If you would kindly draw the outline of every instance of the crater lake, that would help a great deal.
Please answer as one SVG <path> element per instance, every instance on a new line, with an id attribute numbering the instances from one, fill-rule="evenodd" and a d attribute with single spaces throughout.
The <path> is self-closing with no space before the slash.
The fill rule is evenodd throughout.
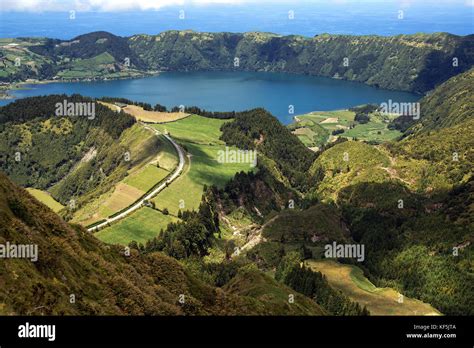
<path id="1" fill-rule="evenodd" d="M 284 124 L 292 123 L 293 116 L 310 112 L 342 109 L 369 103 L 380 104 L 386 102 L 414 102 L 419 100 L 422 96 L 406 92 L 386 90 L 356 82 L 313 76 L 263 72 L 165 72 L 151 77 L 106 81 L 76 82 L 59 82 L 29 85 L 25 85 L 23 89 L 10 92 L 16 98 L 22 98 L 41 95 L 58 94 L 70 95 L 76 93 L 91 97 L 121 97 L 136 101 L 146 102 L 154 105 L 158 103 L 170 108 L 179 105 L 194 106 L 211 111 L 240 111 L 258 107 L 263 107 L 272 113 Z M 4 105 L 15 99 L 0 100 L 0 105 Z"/>

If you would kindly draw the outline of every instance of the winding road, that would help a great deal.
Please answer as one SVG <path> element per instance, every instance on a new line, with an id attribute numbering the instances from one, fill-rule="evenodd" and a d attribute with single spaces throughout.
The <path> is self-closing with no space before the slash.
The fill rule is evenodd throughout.
<path id="1" fill-rule="evenodd" d="M 179 163 L 176 169 L 171 175 L 167 177 L 165 182 L 160 185 L 134 203 L 129 207 L 118 215 L 108 218 L 103 222 L 88 229 L 89 232 L 94 232 L 106 226 L 111 223 L 115 222 L 126 217 L 131 213 L 137 210 L 143 206 L 144 202 L 151 199 L 165 188 L 172 182 L 181 175 L 185 163 L 185 159 L 183 151 L 179 145 L 167 134 L 162 134 L 166 139 L 172 143 L 178 154 L 179 158 Z M 157 136 L 161 134 L 158 130 L 152 128 L 144 125 L 145 128 L 151 130 L 156 133 Z"/>

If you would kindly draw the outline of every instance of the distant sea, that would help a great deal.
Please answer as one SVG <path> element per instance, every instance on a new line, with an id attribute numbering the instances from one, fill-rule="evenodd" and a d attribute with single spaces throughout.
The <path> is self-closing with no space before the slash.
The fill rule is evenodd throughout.
<path id="1" fill-rule="evenodd" d="M 287 35 L 296 34 L 310 37 L 322 33 L 364 35 L 371 34 L 388 35 L 441 32 L 448 32 L 460 35 L 474 34 L 474 7 L 466 5 L 470 0 L 435 1 L 431 0 L 423 1 L 394 0 L 380 1 L 339 1 L 295 1 L 285 4 L 277 1 L 279 4 L 258 3 L 234 5 L 217 4 L 209 5 L 177 7 L 166 7 L 157 11 L 107 12 L 77 12 L 74 20 L 69 19 L 69 12 L 46 12 L 42 13 L 24 12 L 0 12 L 0 37 L 25 37 L 38 36 L 65 39 L 70 39 L 78 35 L 94 31 L 104 30 L 122 36 L 128 36 L 141 33 L 154 34 L 173 29 L 179 30 L 190 29 L 197 31 L 219 32 L 223 31 L 236 32 L 258 31 L 271 32 Z M 179 19 L 180 10 L 184 10 L 184 19 Z M 399 10 L 403 11 L 403 19 L 399 19 Z M 294 15 L 294 19 L 289 19 L 290 10 Z"/>

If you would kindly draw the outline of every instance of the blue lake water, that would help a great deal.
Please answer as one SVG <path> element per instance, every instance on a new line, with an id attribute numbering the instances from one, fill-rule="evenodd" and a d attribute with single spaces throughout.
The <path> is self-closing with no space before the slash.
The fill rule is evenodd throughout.
<path id="1" fill-rule="evenodd" d="M 189 73 L 167 72 L 157 76 L 135 79 L 93 82 L 55 83 L 29 86 L 29 89 L 14 91 L 15 96 L 19 98 L 42 95 L 79 93 L 85 96 L 96 97 L 110 96 L 127 98 L 131 100 L 146 102 L 153 105 L 159 103 L 169 108 L 180 105 L 195 106 L 212 111 L 240 111 L 257 107 L 263 107 L 268 110 L 284 124 L 290 123 L 294 115 L 315 111 L 334 110 L 369 103 L 379 104 L 390 100 L 400 102 L 413 102 L 420 99 L 419 95 L 404 92 L 384 90 L 359 83 L 319 77 L 276 73 L 254 72 L 193 72 Z M 290 114 L 290 105 L 294 106 L 294 114 Z M 10 101 L 0 101 L 1 106 Z"/>

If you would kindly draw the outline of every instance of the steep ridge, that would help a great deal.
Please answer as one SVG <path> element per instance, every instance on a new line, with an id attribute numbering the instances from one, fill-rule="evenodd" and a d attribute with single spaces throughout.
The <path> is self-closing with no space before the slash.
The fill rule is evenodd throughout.
<path id="1" fill-rule="evenodd" d="M 305 74 L 352 80 L 383 88 L 424 93 L 455 75 L 471 68 L 474 61 L 474 36 L 457 36 L 446 33 L 403 35 L 388 37 L 374 36 L 357 36 L 322 34 L 311 38 L 293 35 L 289 36 L 255 32 L 243 33 L 212 33 L 172 30 L 156 35 L 137 35 L 125 38 L 104 32 L 96 32 L 82 35 L 71 40 L 42 39 L 30 38 L 12 39 L 15 46 L 0 46 L 0 62 L 7 72 L 0 80 L 9 82 L 24 81 L 28 78 L 41 79 L 100 79 L 139 76 L 151 71 L 195 71 L 202 70 L 251 71 L 266 71 Z M 14 65 L 17 57 L 28 64 Z"/>
<path id="2" fill-rule="evenodd" d="M 323 34 L 310 38 L 299 36 L 282 36 L 269 33 L 201 33 L 190 31 L 169 31 L 156 35 L 137 35 L 129 38 L 131 48 L 153 69 L 180 71 L 207 70 L 235 70 L 284 72 L 341 78 L 365 83 L 383 88 L 410 91 L 422 93 L 430 90 L 450 77 L 470 68 L 474 61 L 474 36 L 461 37 L 445 33 L 406 35 L 400 35 L 391 37 L 335 35 Z M 453 66 L 453 58 L 457 58 L 457 67 Z"/>
<path id="3" fill-rule="evenodd" d="M 11 315 L 74 315 L 111 315 L 191 315 L 249 315 L 274 314 L 301 315 L 321 315 L 325 312 L 315 303 L 301 295 L 297 295 L 301 305 L 293 306 L 283 303 L 278 307 L 268 302 L 264 294 L 268 291 L 277 293 L 287 301 L 289 294 L 295 292 L 285 286 L 277 283 L 254 268 L 250 272 L 259 278 L 261 289 L 254 294 L 231 294 L 224 290 L 207 285 L 194 277 L 175 260 L 160 253 L 141 255 L 133 248 L 128 257 L 126 249 L 116 246 L 107 246 L 100 242 L 78 225 L 69 225 L 22 189 L 13 184 L 4 174 L 0 172 L 0 240 L 3 245 L 38 245 L 37 260 L 17 258 L 3 258 L 0 263 L 0 313 Z"/>
<path id="4" fill-rule="evenodd" d="M 437 88 L 431 93 L 421 100 L 421 117 L 420 122 L 410 129 L 411 132 L 421 132 L 425 133 L 434 130 L 460 125 L 469 120 L 474 119 L 474 68 L 451 78 Z"/>
<path id="5" fill-rule="evenodd" d="M 445 314 L 468 314 L 473 312 L 472 300 L 473 286 L 472 272 L 473 188 L 474 143 L 472 137 L 474 118 L 472 99 L 472 72 L 468 72 L 453 78 L 436 89 L 421 102 L 425 116 L 406 133 L 410 136 L 400 141 L 375 146 L 355 141 L 347 141 L 337 144 L 323 152 L 315 161 L 310 171 L 321 180 L 313 189 L 314 196 L 323 201 L 336 203 L 341 210 L 354 240 L 365 245 L 367 253 L 364 265 L 371 280 L 378 285 L 394 287 L 406 294 L 430 303 Z"/>

